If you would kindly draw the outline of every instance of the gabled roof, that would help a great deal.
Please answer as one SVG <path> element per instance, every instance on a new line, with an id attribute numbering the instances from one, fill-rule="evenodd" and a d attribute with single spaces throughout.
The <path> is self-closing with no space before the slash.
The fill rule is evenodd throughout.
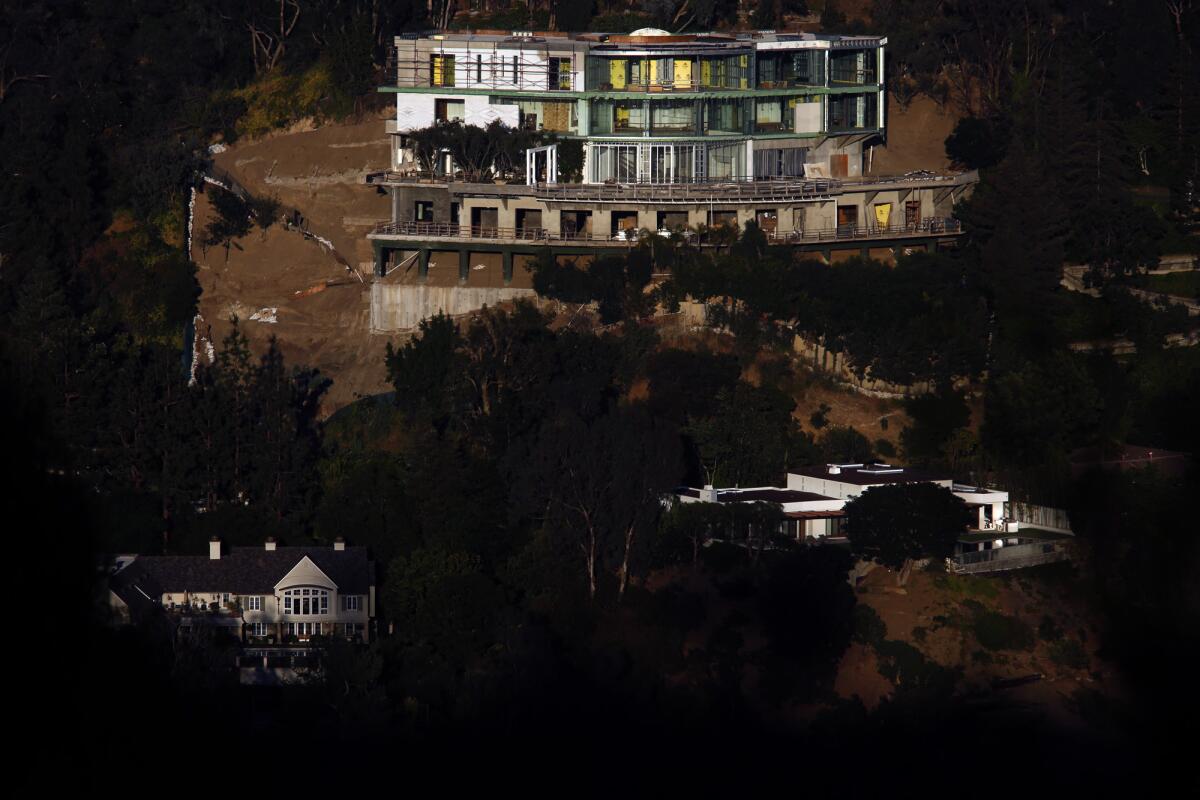
<path id="1" fill-rule="evenodd" d="M 235 547 L 219 559 L 211 559 L 206 556 L 142 556 L 112 577 L 113 590 L 127 603 L 138 594 L 138 588 L 157 600 L 163 593 L 184 592 L 225 592 L 242 595 L 273 595 L 276 585 L 306 557 L 337 586 L 339 593 L 367 594 L 374 583 L 374 562 L 370 561 L 364 547 L 348 547 L 341 551 L 318 547 L 279 547 L 272 552 L 258 547 Z"/>

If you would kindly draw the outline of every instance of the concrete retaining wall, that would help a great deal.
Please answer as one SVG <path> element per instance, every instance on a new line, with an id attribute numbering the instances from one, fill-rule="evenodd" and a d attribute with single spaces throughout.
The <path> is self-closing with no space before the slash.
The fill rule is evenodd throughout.
<path id="1" fill-rule="evenodd" d="M 491 306 L 521 298 L 536 298 L 532 289 L 513 288 L 407 285 L 390 285 L 377 283 L 371 286 L 370 326 L 372 333 L 388 333 L 416 328 L 421 320 L 442 312 L 452 316 L 467 314 L 480 309 L 485 305 Z"/>

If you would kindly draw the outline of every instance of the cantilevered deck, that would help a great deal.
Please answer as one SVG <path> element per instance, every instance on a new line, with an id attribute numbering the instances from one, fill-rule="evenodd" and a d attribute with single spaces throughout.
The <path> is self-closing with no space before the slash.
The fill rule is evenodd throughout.
<path id="1" fill-rule="evenodd" d="M 370 173 L 365 177 L 366 184 L 379 187 L 424 186 L 443 188 L 454 195 L 469 196 L 523 197 L 549 202 L 585 202 L 601 204 L 630 204 L 647 203 L 681 205 L 787 202 L 832 198 L 851 192 L 866 193 L 883 191 L 934 188 L 951 192 L 977 183 L 978 175 L 976 171 L 948 174 L 914 173 L 897 176 L 869 176 L 860 178 L 824 179 L 785 178 L 766 180 L 715 180 L 669 183 L 540 183 L 532 185 L 475 183 L 425 175 L 385 171 Z"/>

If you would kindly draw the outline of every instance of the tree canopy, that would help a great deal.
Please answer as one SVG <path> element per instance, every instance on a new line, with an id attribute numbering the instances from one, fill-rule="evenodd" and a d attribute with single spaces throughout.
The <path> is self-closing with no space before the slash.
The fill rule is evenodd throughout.
<path id="1" fill-rule="evenodd" d="M 899 568 L 907 561 L 927 557 L 942 559 L 952 554 L 955 542 L 966 530 L 973 517 L 964 502 L 947 489 L 932 483 L 920 482 L 871 487 L 846 504 L 846 532 L 854 552 L 862 557 L 876 560 L 888 566 Z"/>

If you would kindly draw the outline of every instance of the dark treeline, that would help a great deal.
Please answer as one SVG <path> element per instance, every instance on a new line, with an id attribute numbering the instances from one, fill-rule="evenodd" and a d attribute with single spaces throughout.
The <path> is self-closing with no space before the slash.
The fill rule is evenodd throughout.
<path id="1" fill-rule="evenodd" d="M 301 115 L 340 116 L 365 107 L 392 33 L 437 23 L 454 5 L 399 2 L 76 2 L 5 2 L 0 19 L 0 399 L 8 432 L 4 475 L 18 595 L 35 614 L 9 659 L 22 669 L 18 787 L 99 786 L 115 779 L 189 788 L 372 781 L 390 787 L 515 779 L 581 793 L 640 790 L 655 773 L 676 790 L 764 789 L 783 775 L 810 788 L 922 791 L 967 785 L 977 764 L 992 767 L 985 785 L 1072 789 L 1136 782 L 1152 791 L 1169 784 L 1194 720 L 1186 699 L 1198 621 L 1196 544 L 1187 510 L 1197 482 L 1148 474 L 1067 479 L 1065 457 L 1076 446 L 1129 441 L 1196 452 L 1200 369 L 1194 349 L 1162 346 L 1181 320 L 1133 299 L 1123 286 L 1162 250 L 1185 244 L 1195 207 L 1195 20 L 1186 4 L 879 2 L 873 25 L 891 36 L 901 89 L 949 98 L 973 111 L 947 145 L 952 158 L 983 169 L 984 183 L 962 215 L 973 233 L 963 252 L 825 267 L 771 248 L 754 229 L 726 237 L 715 256 L 657 239 L 622 262 L 538 267 L 538 289 L 569 302 L 596 301 L 603 328 L 552 325 L 531 307 L 486 311 L 460 326 L 438 317 L 386 359 L 394 397 L 364 400 L 322 423 L 323 376 L 270 350 L 255 356 L 237 333 L 193 373 L 183 347 L 199 289 L 182 241 L 187 194 L 210 141 L 263 132 Z M 957 676 L 877 628 L 844 579 L 851 556 L 836 548 L 788 549 L 767 540 L 779 517 L 767 507 L 665 512 L 658 497 L 677 483 L 776 484 L 789 464 L 891 455 L 870 433 L 794 419 L 795 395 L 806 379 L 784 354 L 795 332 L 843 351 L 855 369 L 891 380 L 942 382 L 944 391 L 908 404 L 914 422 L 901 438 L 904 458 L 1040 492 L 1071 508 L 1090 555 L 1074 578 L 1104 620 L 1104 651 L 1128 676 L 1127 697 L 1094 703 L 1091 732 L 1063 731 L 993 697 L 955 695 Z M 367 649 L 332 646 L 324 684 L 255 693 L 228 684 L 222 642 L 178 643 L 157 626 L 114 632 L 99 619 L 95 556 L 111 552 L 200 553 L 211 534 L 231 544 L 327 542 L 339 534 L 370 548 L 379 565 L 381 641 Z M 685 297 L 711 302 L 714 322 L 735 333 L 730 354 L 663 344 L 646 318 Z M 850 642 L 871 643 L 896 691 L 874 712 L 831 695 L 835 666 Z M 731 15 L 727 3 L 639 7 L 629 19 L 700 25 Z M 1063 258 L 1089 263 L 1105 296 L 1082 304 L 1056 288 Z M 1136 359 L 1073 355 L 1069 342 L 1123 336 L 1137 344 Z M 957 377 L 983 393 L 985 424 L 975 438 Z M 698 547 L 707 534 L 733 529 L 747 546 Z M 755 18 L 774 21 L 802 4 L 763 2 Z M 998 775 L 991 757 L 1017 742 L 1020 761 Z M 235 229 L 200 232 L 213 247 L 241 235 Z M 1165 201 L 1139 202 L 1146 186 L 1166 187 Z M 646 290 L 655 269 L 672 275 L 653 295 Z M 795 724 L 798 708 L 813 708 L 810 726 Z"/>

